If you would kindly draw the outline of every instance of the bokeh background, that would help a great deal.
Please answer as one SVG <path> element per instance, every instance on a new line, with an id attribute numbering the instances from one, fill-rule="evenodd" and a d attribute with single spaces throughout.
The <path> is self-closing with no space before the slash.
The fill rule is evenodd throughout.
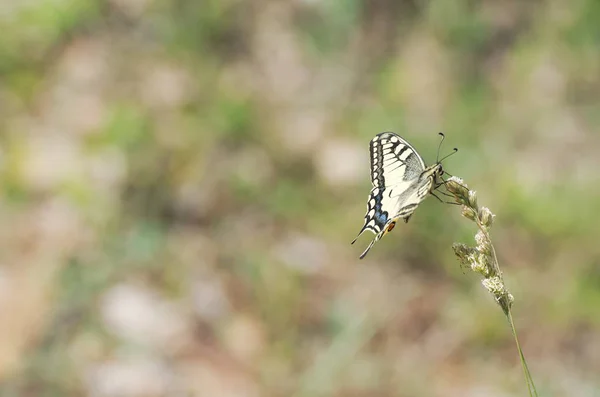
<path id="1" fill-rule="evenodd" d="M 362 225 L 369 185 L 368 141 L 378 132 L 391 129 L 407 138 L 430 164 L 435 158 L 439 130 L 447 133 L 442 152 L 461 149 L 444 163 L 447 171 L 463 178 L 497 216 L 492 233 L 509 288 L 515 297 L 514 314 L 522 345 L 541 396 L 600 396 L 600 134 L 600 3 L 596 0 L 549 1 L 383 0 L 205 0 L 88 0 L 2 1 L 0 5 L 0 396 L 10 396 L 213 396 L 217 397 L 294 396 L 524 396 L 526 389 L 514 343 L 503 315 L 473 273 L 461 269 L 452 252 L 452 242 L 473 242 L 474 225 L 460 216 L 459 208 L 426 199 L 412 218 L 378 243 L 363 262 L 357 259 L 371 236 L 349 245 Z"/>

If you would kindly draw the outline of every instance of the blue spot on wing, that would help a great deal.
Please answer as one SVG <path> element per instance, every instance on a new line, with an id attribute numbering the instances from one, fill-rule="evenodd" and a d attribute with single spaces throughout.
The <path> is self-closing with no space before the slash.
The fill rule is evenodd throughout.
<path id="1" fill-rule="evenodd" d="M 375 201 L 374 210 L 375 208 L 374 218 L 377 224 L 380 228 L 386 224 L 388 217 L 388 212 L 382 210 L 383 190 L 381 188 L 377 195 L 374 196 Z"/>
<path id="2" fill-rule="evenodd" d="M 371 192 L 367 203 L 368 209 L 365 218 L 365 222 L 359 234 L 359 235 L 365 230 L 369 230 L 376 234 L 380 234 L 389 221 L 389 212 L 383 209 L 383 200 L 390 190 L 374 187 Z"/>

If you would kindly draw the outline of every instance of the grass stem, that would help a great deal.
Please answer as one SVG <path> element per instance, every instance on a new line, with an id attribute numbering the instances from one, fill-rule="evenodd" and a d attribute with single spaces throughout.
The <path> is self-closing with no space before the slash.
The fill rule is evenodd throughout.
<path id="1" fill-rule="evenodd" d="M 454 197 L 457 203 L 462 204 L 462 216 L 476 223 L 479 231 L 475 236 L 476 246 L 472 247 L 457 243 L 453 244 L 454 251 L 461 264 L 467 267 L 483 276 L 482 284 L 492 295 L 501 308 L 509 323 L 516 345 L 524 373 L 530 397 L 539 396 L 519 342 L 511 311 L 512 305 L 514 299 L 506 287 L 503 278 L 499 265 L 495 249 L 492 243 L 489 231 L 493 223 L 495 215 L 486 207 L 478 207 L 476 191 L 470 190 L 460 178 L 452 177 L 445 184 L 446 188 Z"/>

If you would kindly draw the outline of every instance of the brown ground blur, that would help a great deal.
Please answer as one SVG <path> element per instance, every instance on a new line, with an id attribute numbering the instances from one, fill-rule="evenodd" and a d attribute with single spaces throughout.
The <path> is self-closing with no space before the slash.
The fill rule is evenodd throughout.
<path id="1" fill-rule="evenodd" d="M 492 233 L 508 285 L 515 297 L 514 314 L 524 351 L 541 396 L 600 396 L 600 176 L 600 4 L 597 0 L 551 1 L 479 1 L 311 0 L 275 1 L 59 0 L 0 4 L 0 197 L 0 396 L 112 396 L 135 397 L 174 396 L 252 397 L 257 396 L 445 396 L 525 396 L 526 388 L 510 331 L 501 313 L 474 275 L 461 270 L 450 248 L 454 241 L 471 242 L 475 231 L 456 208 L 429 199 L 420 206 L 411 220 L 377 243 L 364 261 L 357 259 L 371 236 L 349 245 L 362 225 L 369 184 L 368 142 L 378 131 L 393 130 L 412 142 L 429 164 L 435 159 L 439 130 L 447 133 L 443 153 L 459 146 L 459 153 L 445 161 L 445 169 L 465 179 L 497 216 Z"/>

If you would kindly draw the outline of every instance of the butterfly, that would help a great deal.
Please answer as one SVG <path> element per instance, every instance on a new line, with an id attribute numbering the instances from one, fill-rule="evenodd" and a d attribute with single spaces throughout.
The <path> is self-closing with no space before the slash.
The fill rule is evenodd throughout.
<path id="1" fill-rule="evenodd" d="M 353 244 L 363 232 L 369 230 L 376 235 L 361 255 L 360 259 L 364 258 L 374 244 L 393 229 L 400 218 L 406 223 L 421 202 L 431 194 L 441 201 L 433 192 L 444 183 L 442 176 L 445 172 L 442 167 L 441 161 L 449 155 L 427 168 L 423 159 L 409 143 L 398 135 L 392 132 L 383 132 L 376 135 L 370 142 L 371 179 L 373 187 L 370 193 L 367 203 L 367 212 L 364 218 L 364 225 L 352 243 Z M 441 133 L 440 147 L 445 135 Z M 450 155 L 456 152 L 456 147 Z"/>

